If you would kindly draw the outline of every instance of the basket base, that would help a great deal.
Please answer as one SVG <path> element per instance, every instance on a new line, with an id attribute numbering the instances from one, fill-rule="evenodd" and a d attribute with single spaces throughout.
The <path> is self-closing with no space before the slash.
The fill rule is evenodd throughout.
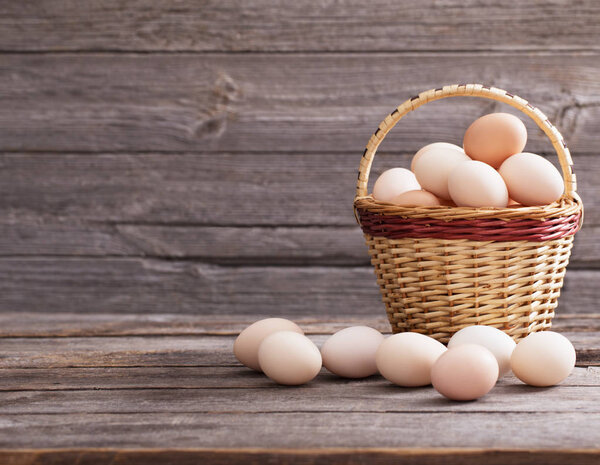
<path id="1" fill-rule="evenodd" d="M 550 328 L 572 247 L 573 236 L 551 241 L 540 242 L 518 241 L 513 242 L 456 240 L 425 238 L 388 239 L 364 234 L 393 333 L 408 331 L 419 332 L 446 343 L 454 333 L 465 327 L 478 324 L 493 326 L 504 331 L 517 341 L 531 333 Z"/>

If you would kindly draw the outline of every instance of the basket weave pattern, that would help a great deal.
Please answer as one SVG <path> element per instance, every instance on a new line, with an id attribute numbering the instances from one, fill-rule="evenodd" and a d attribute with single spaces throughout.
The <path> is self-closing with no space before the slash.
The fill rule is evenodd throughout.
<path id="1" fill-rule="evenodd" d="M 467 326 L 478 324 L 490 325 L 503 330 L 517 340 L 533 332 L 548 329 L 551 324 L 571 251 L 574 235 L 583 220 L 582 202 L 576 193 L 576 182 L 570 155 L 563 138 L 542 112 L 524 100 L 503 90 L 480 85 L 455 85 L 425 92 L 401 105 L 382 122 L 369 142 L 361 160 L 354 206 L 357 218 L 363 230 L 382 296 L 393 332 L 416 331 L 447 343 L 453 333 Z M 473 96 L 499 100 L 519 109 L 532 118 L 550 139 L 558 155 L 565 183 L 565 194 L 554 204 L 539 207 L 485 208 L 455 207 L 402 207 L 377 201 L 367 194 L 367 183 L 372 162 L 377 148 L 387 133 L 403 116 L 426 102 L 454 96 Z"/>

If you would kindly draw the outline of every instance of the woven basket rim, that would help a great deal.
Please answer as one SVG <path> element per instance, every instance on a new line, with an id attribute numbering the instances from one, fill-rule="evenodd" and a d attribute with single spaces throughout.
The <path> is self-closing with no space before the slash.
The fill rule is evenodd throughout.
<path id="1" fill-rule="evenodd" d="M 450 206 L 406 207 L 376 200 L 370 195 L 356 198 L 354 202 L 355 209 L 392 216 L 398 216 L 406 218 L 429 218 L 447 221 L 462 219 L 499 219 L 508 221 L 519 219 L 527 219 L 543 221 L 553 218 L 575 215 L 581 213 L 580 225 L 583 221 L 583 205 L 577 194 L 572 198 L 564 195 L 557 201 L 549 205 L 537 206 L 517 206 L 501 208 L 483 208 Z"/>

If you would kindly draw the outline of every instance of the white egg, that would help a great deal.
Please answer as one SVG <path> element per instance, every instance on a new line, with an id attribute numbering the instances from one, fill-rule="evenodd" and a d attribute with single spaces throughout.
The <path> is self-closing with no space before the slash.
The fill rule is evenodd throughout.
<path id="1" fill-rule="evenodd" d="M 254 370 L 261 371 L 258 360 L 258 349 L 263 340 L 268 336 L 278 331 L 288 330 L 303 334 L 303 331 L 296 324 L 289 320 L 281 318 L 268 318 L 256 322 L 244 329 L 235 340 L 233 350 L 236 357 L 242 364 Z"/>
<path id="2" fill-rule="evenodd" d="M 404 168 L 393 168 L 383 172 L 376 181 L 373 190 L 373 195 L 374 199 L 384 202 L 389 202 L 397 196 L 405 192 L 413 190 L 420 190 L 421 188 L 414 174 L 410 171 Z"/>
<path id="3" fill-rule="evenodd" d="M 372 328 L 364 326 L 356 326 L 343 329 L 334 334 L 326 340 L 321 349 L 321 353 L 323 360 L 323 365 L 331 372 L 340 376 L 350 378 L 361 378 L 373 375 L 377 373 L 377 368 L 375 360 L 375 354 L 384 337 L 380 332 Z"/>
<path id="4" fill-rule="evenodd" d="M 524 152 L 513 155 L 504 161 L 500 167 L 499 172 L 507 186 L 510 197 L 517 202 L 527 206 L 546 205 L 558 200 L 564 192 L 564 182 L 560 173 L 551 162 L 536 154 Z"/>
<path id="5" fill-rule="evenodd" d="M 416 152 L 411 162 L 411 169 L 413 172 L 416 162 L 423 154 L 431 149 L 444 149 L 457 150 L 464 153 L 464 151 L 462 147 L 450 143 L 442 142 L 438 142 L 430 144 L 423 147 Z"/>
<path id="6" fill-rule="evenodd" d="M 397 385 L 408 387 L 423 386 L 431 384 L 431 368 L 440 355 L 447 350 L 445 346 L 437 340 L 421 334 L 412 332 L 406 332 L 392 335 L 381 343 L 376 354 L 376 362 L 379 372 L 388 380 Z"/>
<path id="7" fill-rule="evenodd" d="M 305 336 L 293 331 L 279 331 L 265 338 L 259 347 L 258 356 L 260 367 L 269 378 L 280 384 L 287 385 L 298 385 L 306 383 L 313 379 L 320 371 L 322 364 L 322 359 L 319 350 L 313 342 Z"/>
<path id="8" fill-rule="evenodd" d="M 451 199 L 448 187 L 448 178 L 450 174 L 459 163 L 471 160 L 461 149 L 444 146 L 436 146 L 427 150 L 414 162 L 414 170 L 418 183 L 426 190 L 444 199 L 449 200 Z"/>
<path id="9" fill-rule="evenodd" d="M 485 163 L 478 161 L 470 160 L 457 164 L 448 177 L 448 188 L 450 196 L 457 206 L 476 207 L 496 207 L 503 208 L 507 206 L 509 198 L 507 188 L 503 179 L 495 169 Z"/>
<path id="10" fill-rule="evenodd" d="M 510 359 L 516 344 L 513 339 L 504 332 L 491 326 L 479 325 L 465 327 L 453 335 L 448 343 L 448 348 L 456 347 L 465 344 L 475 344 L 483 346 L 491 352 L 497 360 L 499 367 L 499 377 L 510 371 Z"/>
<path id="11" fill-rule="evenodd" d="M 574 368 L 576 360 L 576 352 L 570 341 L 565 337 L 558 333 L 550 331 L 543 331 L 530 334 L 518 343 L 511 357 L 511 367 L 514 373 L 520 380 L 529 385 L 542 387 L 555 385 L 567 378 Z"/>

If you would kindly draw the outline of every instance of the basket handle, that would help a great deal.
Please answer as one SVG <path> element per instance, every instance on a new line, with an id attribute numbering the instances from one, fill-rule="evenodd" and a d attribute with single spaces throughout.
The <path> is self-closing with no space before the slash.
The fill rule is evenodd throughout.
<path id="1" fill-rule="evenodd" d="M 356 198 L 367 196 L 367 186 L 371 167 L 377 149 L 387 134 L 398 122 L 405 115 L 426 103 L 449 97 L 464 96 L 480 97 L 503 102 L 520 110 L 532 119 L 550 140 L 557 154 L 563 174 L 565 189 L 565 194 L 568 198 L 579 200 L 576 191 L 576 177 L 572 168 L 572 159 L 568 148 L 561 134 L 550 122 L 544 113 L 521 98 L 506 91 L 493 87 L 476 84 L 459 84 L 425 91 L 403 103 L 383 120 L 369 140 L 360 162 L 356 192 Z"/>

